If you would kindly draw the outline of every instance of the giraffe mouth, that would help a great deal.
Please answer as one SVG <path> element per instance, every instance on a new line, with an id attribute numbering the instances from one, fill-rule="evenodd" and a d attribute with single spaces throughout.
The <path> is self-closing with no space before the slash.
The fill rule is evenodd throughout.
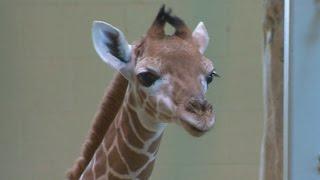
<path id="1" fill-rule="evenodd" d="M 203 135 L 210 130 L 213 126 L 215 121 L 214 115 L 213 113 L 210 117 L 200 118 L 196 118 L 192 116 L 188 115 L 182 116 L 179 121 L 183 128 L 190 134 L 195 137 L 199 137 Z"/>
<path id="2" fill-rule="evenodd" d="M 199 137 L 205 134 L 208 130 L 198 129 L 200 128 L 196 127 L 195 126 L 190 124 L 183 120 L 180 120 L 181 123 L 185 130 L 186 129 L 192 136 L 197 137 Z"/>

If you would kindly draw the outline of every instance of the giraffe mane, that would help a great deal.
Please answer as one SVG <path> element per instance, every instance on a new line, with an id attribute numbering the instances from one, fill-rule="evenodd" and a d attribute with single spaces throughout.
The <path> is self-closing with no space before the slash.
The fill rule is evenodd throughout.
<path id="1" fill-rule="evenodd" d="M 83 146 L 81 155 L 76 161 L 71 169 L 67 173 L 67 178 L 70 180 L 77 180 L 81 175 L 89 163 L 93 156 L 96 150 L 101 143 L 109 127 L 114 119 L 120 108 L 123 102 L 126 91 L 128 85 L 128 81 L 119 73 L 117 73 L 108 87 L 104 96 L 101 104 L 99 109 L 95 115 L 94 119 L 92 123 L 91 128 Z"/>
<path id="2" fill-rule="evenodd" d="M 176 29 L 174 34 L 175 35 L 183 39 L 187 39 L 187 38 L 191 37 L 192 34 L 190 30 L 182 19 L 178 17 L 171 14 L 172 10 L 171 8 L 167 9 L 164 4 L 160 9 L 152 25 L 149 29 L 148 32 L 148 36 L 156 38 L 161 38 L 165 37 L 165 33 L 164 29 L 166 22 Z"/>

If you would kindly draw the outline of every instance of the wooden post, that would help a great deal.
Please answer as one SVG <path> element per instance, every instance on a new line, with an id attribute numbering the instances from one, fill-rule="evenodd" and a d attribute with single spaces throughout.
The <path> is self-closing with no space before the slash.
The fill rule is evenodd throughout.
<path id="1" fill-rule="evenodd" d="M 283 26 L 284 18 L 284 0 L 264 0 L 265 12 L 263 28 L 264 34 L 264 57 L 263 61 L 264 71 L 264 87 L 265 109 L 265 125 L 263 135 L 261 154 L 260 180 L 282 180 L 283 172 L 283 48 L 283 35 L 284 30 Z"/>

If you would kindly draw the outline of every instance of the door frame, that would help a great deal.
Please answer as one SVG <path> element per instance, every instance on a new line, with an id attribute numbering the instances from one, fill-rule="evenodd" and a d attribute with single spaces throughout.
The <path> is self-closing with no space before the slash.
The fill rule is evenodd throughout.
<path id="1" fill-rule="evenodd" d="M 284 82 L 283 91 L 283 129 L 283 163 L 283 180 L 288 180 L 290 179 L 289 175 L 290 163 L 290 149 L 289 151 L 290 143 L 290 87 L 290 53 L 291 49 L 290 38 L 290 30 L 291 26 L 290 21 L 291 13 L 290 15 L 291 5 L 290 0 L 284 0 L 284 54 L 284 75 L 283 84 Z"/>

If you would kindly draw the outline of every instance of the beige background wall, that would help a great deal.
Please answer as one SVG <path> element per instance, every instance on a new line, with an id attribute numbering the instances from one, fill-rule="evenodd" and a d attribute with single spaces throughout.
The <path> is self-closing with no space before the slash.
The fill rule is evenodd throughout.
<path id="1" fill-rule="evenodd" d="M 105 88 L 114 72 L 100 60 L 92 48 L 90 30 L 92 21 L 98 19 L 108 21 L 123 30 L 130 41 L 137 39 L 146 31 L 161 4 L 160 0 L 40 0 L 0 0 L 0 160 L 0 180 L 40 180 L 45 179 L 52 180 L 63 179 L 65 170 L 70 167 L 80 151 L 80 146 L 89 128 L 91 119 L 101 98 Z M 175 125 L 169 126 L 162 143 L 158 160 L 152 178 L 154 180 L 254 180 L 258 178 L 259 153 L 262 128 L 262 104 L 261 49 L 262 39 L 261 22 L 262 8 L 261 1 L 247 0 L 174 0 L 165 2 L 193 28 L 200 20 L 205 22 L 212 40 L 206 54 L 214 60 L 218 71 L 222 76 L 208 92 L 209 100 L 214 103 L 217 114 L 217 122 L 213 131 L 201 138 L 193 138 Z"/>

